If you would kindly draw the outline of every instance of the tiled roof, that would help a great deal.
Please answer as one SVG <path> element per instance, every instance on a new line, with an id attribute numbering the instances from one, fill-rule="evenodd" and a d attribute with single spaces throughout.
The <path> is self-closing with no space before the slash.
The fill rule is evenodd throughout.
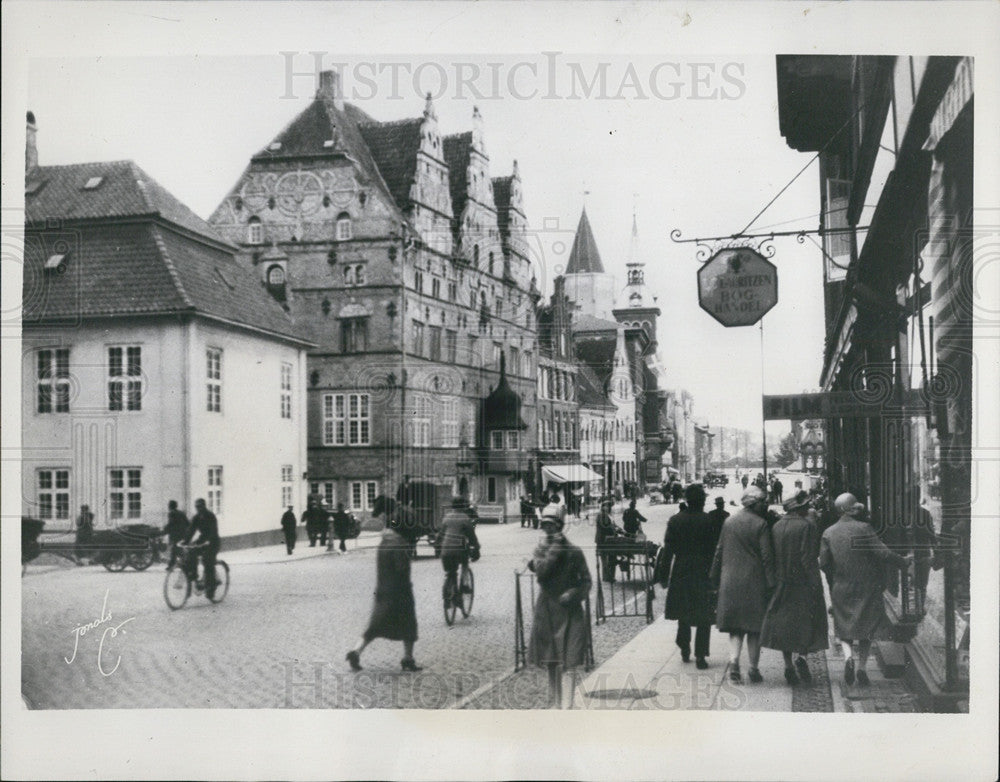
<path id="1" fill-rule="evenodd" d="M 513 176 L 494 178 L 491 180 L 493 189 L 494 201 L 497 211 L 497 218 L 498 226 L 501 238 L 506 240 L 509 235 L 509 222 L 510 200 L 511 184 Z"/>
<path id="2" fill-rule="evenodd" d="M 31 223 L 158 215 L 168 221 L 218 242 L 224 242 L 215 230 L 183 204 L 132 161 L 115 161 L 39 167 L 30 174 L 25 199 L 26 222 Z M 98 185 L 90 189 L 85 188 L 87 182 L 100 179 Z"/>
<path id="3" fill-rule="evenodd" d="M 221 247 L 210 245 L 151 220 L 138 222 L 77 224 L 70 233 L 62 226 L 30 228 L 26 231 L 23 292 L 23 319 L 26 324 L 77 322 L 80 318 L 132 315 L 149 315 L 191 312 L 240 324 L 288 338 L 300 339 L 287 313 L 268 295 L 253 273 L 239 266 L 231 254 Z M 44 265 L 54 252 L 68 249 L 62 270 L 45 271 Z"/>
<path id="4" fill-rule="evenodd" d="M 467 173 L 470 160 L 470 151 L 472 144 L 472 131 L 443 137 L 443 149 L 445 161 L 449 169 L 449 181 L 454 219 L 453 224 L 453 230 L 457 230 L 467 201 L 468 191 Z"/>
<path id="5" fill-rule="evenodd" d="M 604 273 L 603 266 L 585 209 L 584 208 L 579 222 L 566 269 L 566 274 L 585 273 Z"/>
<path id="6" fill-rule="evenodd" d="M 605 320 L 586 313 L 582 313 L 574 317 L 572 324 L 572 332 L 577 333 L 600 332 L 612 331 L 617 333 L 619 325 L 616 321 Z"/>
<path id="7" fill-rule="evenodd" d="M 603 387 L 612 374 L 616 345 L 616 338 L 603 338 L 601 339 L 591 339 L 575 343 L 575 348 L 578 360 L 591 369 Z"/>
<path id="8" fill-rule="evenodd" d="M 420 145 L 420 131 L 423 121 L 420 117 L 392 122 L 359 124 L 358 129 L 393 198 L 400 209 L 406 211 L 410 204 L 410 190 L 416 174 L 417 162 L 417 155 Z"/>

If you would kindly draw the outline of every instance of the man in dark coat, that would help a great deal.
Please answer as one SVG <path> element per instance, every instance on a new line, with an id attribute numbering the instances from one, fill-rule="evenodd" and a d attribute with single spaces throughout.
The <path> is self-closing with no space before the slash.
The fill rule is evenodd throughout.
<path id="1" fill-rule="evenodd" d="M 332 523 L 333 531 L 330 541 L 329 549 L 332 550 L 333 542 L 334 537 L 339 539 L 339 552 L 346 552 L 346 539 L 350 536 L 351 516 L 345 511 L 343 503 L 338 503 L 336 512 L 333 515 Z"/>
<path id="2" fill-rule="evenodd" d="M 750 486 L 741 497 L 742 509 L 725 520 L 711 569 L 712 582 L 719 587 L 716 616 L 716 624 L 720 630 L 730 634 L 730 679 L 734 682 L 742 681 L 738 663 L 745 636 L 750 664 L 748 674 L 751 682 L 757 683 L 763 680 L 758 668 L 760 649 L 759 636 L 769 597 L 775 583 L 773 548 L 770 531 L 764 517 L 767 507 L 766 491 L 757 486 Z"/>
<path id="3" fill-rule="evenodd" d="M 167 569 L 171 569 L 177 561 L 178 553 L 176 546 L 185 538 L 188 529 L 189 522 L 185 514 L 178 507 L 176 500 L 170 500 L 168 503 L 168 521 L 163 531 L 168 536 L 168 544 L 170 548 L 170 557 Z"/>
<path id="4" fill-rule="evenodd" d="M 785 664 L 785 678 L 789 685 L 795 685 L 800 679 L 808 683 L 813 679 L 804 655 L 828 648 L 828 622 L 818 561 L 820 536 L 816 524 L 807 516 L 811 500 L 807 492 L 801 491 L 784 503 L 785 514 L 771 529 L 775 553 L 776 589 L 768 608 L 761 630 L 761 646 L 782 651 Z M 792 656 L 794 652 L 798 655 L 793 667 Z"/>
<path id="5" fill-rule="evenodd" d="M 310 542 L 310 547 L 315 547 L 318 539 L 325 547 L 329 524 L 329 516 L 327 512 L 321 505 L 317 498 L 310 497 L 307 504 L 307 510 L 303 513 L 302 520 L 306 526 L 307 535 Z"/>
<path id="6" fill-rule="evenodd" d="M 460 567 L 464 567 L 470 561 L 477 561 L 480 555 L 480 546 L 475 530 L 475 523 L 469 514 L 469 502 L 460 496 L 452 499 L 452 507 L 443 517 L 439 531 L 442 568 L 448 576 L 457 573 Z M 456 593 L 455 600 L 460 602 L 462 597 Z"/>
<path id="7" fill-rule="evenodd" d="M 293 511 L 293 507 L 290 505 L 281 518 L 281 524 L 288 556 L 292 554 L 296 543 L 296 528 L 297 520 Z"/>
<path id="8" fill-rule="evenodd" d="M 601 508 L 595 520 L 595 542 L 597 556 L 601 558 L 601 565 L 602 577 L 605 582 L 611 583 L 615 581 L 616 558 L 609 542 L 616 534 L 617 528 L 611 516 L 612 503 L 609 499 L 601 502 Z M 545 516 L 543 511 L 543 522 Z"/>
<path id="9" fill-rule="evenodd" d="M 883 597 L 885 565 L 905 568 L 911 560 L 890 551 L 880 539 L 871 525 L 862 520 L 864 506 L 849 492 L 837 497 L 833 507 L 841 514 L 837 522 L 823 532 L 818 563 L 829 580 L 835 632 L 841 643 L 845 659 L 844 680 L 848 685 L 854 684 L 856 667 L 853 652 L 853 641 L 858 640 L 857 683 L 866 687 L 869 683 L 866 667 L 872 641 L 884 627 L 886 620 Z"/>
<path id="10" fill-rule="evenodd" d="M 194 540 L 195 545 L 202 545 L 199 552 L 204 564 L 206 596 L 210 599 L 214 597 L 216 582 L 215 566 L 216 558 L 221 546 L 221 540 L 218 528 L 218 520 L 214 513 L 207 509 L 204 499 L 196 499 L 195 504 L 196 511 L 185 538 L 185 543 L 190 543 Z M 194 539 L 197 533 L 198 538 Z"/>
<path id="11" fill-rule="evenodd" d="M 527 658 L 536 665 L 547 669 L 549 680 L 549 708 L 559 708 L 562 704 L 562 673 L 586 663 L 589 635 L 589 626 L 583 604 L 590 591 L 592 582 L 583 552 L 562 534 L 563 522 L 560 518 L 551 515 L 542 517 L 542 527 L 546 535 L 545 540 L 536 547 L 528 566 L 536 575 L 540 587 L 535 606 Z"/>
<path id="12" fill-rule="evenodd" d="M 641 531 L 641 523 L 647 520 L 636 508 L 636 500 L 632 499 L 628 507 L 623 514 L 623 525 L 624 531 L 627 536 L 634 537 Z"/>
<path id="13" fill-rule="evenodd" d="M 696 665 L 698 669 L 707 669 L 711 626 L 714 620 L 714 607 L 711 594 L 712 590 L 709 574 L 718 534 L 714 529 L 709 515 L 704 512 L 705 492 L 699 484 L 691 484 L 686 489 L 685 496 L 688 507 L 669 519 L 664 541 L 663 557 L 662 584 L 668 588 L 665 604 L 665 618 L 677 620 L 676 644 L 680 648 L 683 661 L 689 662 L 691 649 L 691 626 L 696 626 L 695 643 Z"/>
<path id="14" fill-rule="evenodd" d="M 725 509 L 725 500 L 722 496 L 715 499 L 715 508 L 711 511 L 708 514 L 714 537 L 712 547 L 712 554 L 714 557 L 714 551 L 721 533 L 722 528 L 725 521 L 730 515 Z"/>
<path id="15" fill-rule="evenodd" d="M 94 515 L 90 510 L 88 504 L 81 505 L 80 513 L 76 520 L 75 548 L 74 552 L 76 563 L 80 565 L 84 564 L 84 557 L 90 554 L 89 546 L 94 535 Z"/>
<path id="16" fill-rule="evenodd" d="M 404 646 L 404 656 L 400 664 L 403 671 L 416 672 L 422 670 L 416 663 L 412 654 L 418 635 L 414 596 L 410 578 L 411 562 L 410 551 L 418 531 L 414 525 L 402 523 L 397 516 L 390 519 L 379 546 L 376 561 L 376 586 L 373 606 L 368 625 L 355 647 L 345 656 L 353 671 L 361 671 L 360 655 L 366 646 L 377 637 L 402 641 Z"/>

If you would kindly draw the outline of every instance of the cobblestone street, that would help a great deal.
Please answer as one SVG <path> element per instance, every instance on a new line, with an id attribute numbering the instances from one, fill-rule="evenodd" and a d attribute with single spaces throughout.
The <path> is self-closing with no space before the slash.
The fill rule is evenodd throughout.
<path id="1" fill-rule="evenodd" d="M 269 562 L 254 561 L 245 551 L 221 552 L 232 568 L 230 593 L 219 606 L 194 593 L 184 608 L 172 613 L 163 602 L 163 564 L 144 572 L 111 573 L 98 566 L 79 568 L 37 564 L 23 578 L 23 696 L 33 708 L 145 708 L 166 707 L 227 708 L 446 708 L 511 672 L 514 660 L 514 568 L 522 568 L 540 533 L 515 524 L 479 526 L 484 555 L 474 566 L 476 593 L 472 616 L 448 628 L 443 619 L 439 595 L 444 574 L 423 543 L 412 571 L 419 626 L 416 658 L 426 669 L 418 675 L 400 673 L 401 644 L 378 639 L 363 653 L 364 672 L 350 674 L 343 656 L 366 626 L 374 580 L 374 548 L 360 548 L 345 554 L 321 554 L 301 544 L 287 561 L 277 546 Z M 646 625 L 641 619 L 616 619 L 594 629 L 595 655 L 599 664 Z M 479 706 L 532 708 L 545 695 L 530 672 L 521 676 L 514 701 Z M 584 548 L 593 574 L 593 527 L 587 519 L 566 525 L 569 537 Z M 661 540 L 666 519 L 676 506 L 643 507 L 650 539 Z M 109 616 L 93 629 L 75 630 Z M 526 623 L 530 630 L 530 607 L 526 607 Z"/>

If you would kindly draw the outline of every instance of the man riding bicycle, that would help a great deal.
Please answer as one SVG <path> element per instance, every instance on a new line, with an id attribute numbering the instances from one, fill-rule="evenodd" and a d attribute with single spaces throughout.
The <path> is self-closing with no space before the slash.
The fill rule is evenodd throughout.
<path id="1" fill-rule="evenodd" d="M 459 566 L 465 567 L 470 560 L 474 562 L 478 560 L 480 555 L 480 545 L 475 532 L 475 524 L 468 501 L 460 497 L 452 499 L 451 509 L 444 515 L 439 532 L 441 543 L 441 559 L 443 568 L 447 575 L 445 583 L 446 587 L 450 579 L 456 576 Z"/>
<path id="2" fill-rule="evenodd" d="M 184 544 L 191 544 L 193 538 L 198 532 L 198 539 L 194 541 L 194 545 L 201 547 L 196 550 L 204 564 L 206 596 L 211 600 L 214 596 L 216 585 L 215 571 L 216 557 L 219 551 L 221 543 L 218 528 L 218 522 L 215 514 L 207 509 L 204 499 L 197 499 L 195 503 L 196 512 L 184 540 Z M 197 558 L 192 556 L 191 565 L 194 571 L 190 574 L 193 580 L 197 569 Z"/>

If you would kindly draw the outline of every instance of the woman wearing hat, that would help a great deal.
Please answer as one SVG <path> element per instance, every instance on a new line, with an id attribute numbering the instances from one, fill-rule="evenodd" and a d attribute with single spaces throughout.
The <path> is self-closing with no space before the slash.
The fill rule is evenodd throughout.
<path id="1" fill-rule="evenodd" d="M 413 650 L 417 635 L 417 622 L 412 584 L 410 580 L 410 551 L 418 533 L 415 525 L 402 523 L 399 516 L 394 514 L 389 521 L 377 551 L 375 599 L 368 626 L 354 648 L 345 656 L 353 671 L 361 671 L 360 654 L 371 641 L 379 637 L 404 642 L 404 654 L 401 665 L 403 671 L 417 672 L 423 669 L 414 661 Z"/>
<path id="2" fill-rule="evenodd" d="M 546 537 L 536 548 L 528 566 L 536 575 L 540 589 L 534 610 L 533 623 L 527 658 L 536 665 L 547 669 L 549 682 L 549 708 L 560 708 L 562 703 L 562 673 L 586 662 L 589 628 L 583 604 L 591 588 L 591 577 L 582 551 L 563 535 L 563 522 L 557 515 L 543 515 L 541 523 Z"/>
<path id="3" fill-rule="evenodd" d="M 810 498 L 807 492 L 801 490 L 783 504 L 786 514 L 771 527 L 775 561 L 776 589 L 768 607 L 761 631 L 761 646 L 782 651 L 785 664 L 785 677 L 788 684 L 795 685 L 800 679 L 808 684 L 812 679 L 805 655 L 828 648 L 828 622 L 818 561 L 820 538 L 816 524 L 809 518 Z M 792 656 L 794 652 L 798 655 L 793 667 Z"/>

